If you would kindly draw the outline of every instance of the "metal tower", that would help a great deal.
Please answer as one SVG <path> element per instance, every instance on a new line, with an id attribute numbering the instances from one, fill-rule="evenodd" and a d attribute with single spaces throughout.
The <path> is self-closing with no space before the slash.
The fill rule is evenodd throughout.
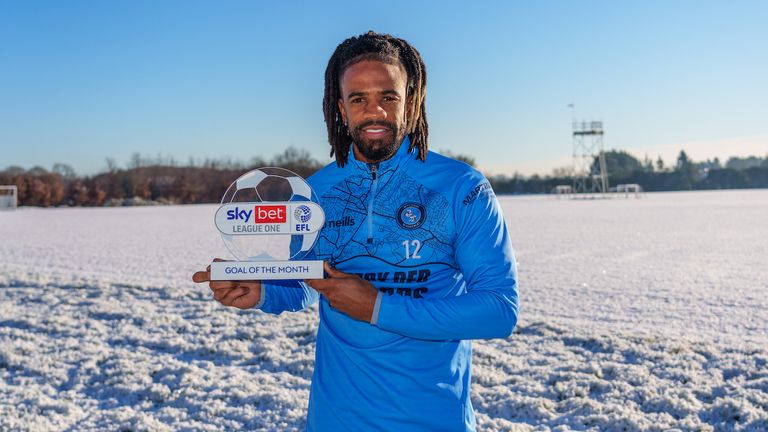
<path id="1" fill-rule="evenodd" d="M 579 122 L 573 121 L 573 158 L 574 168 L 573 193 L 577 195 L 582 194 L 591 194 L 595 193 L 604 194 L 609 192 L 608 176 L 603 148 L 603 126 L 601 121 Z M 594 164 L 596 159 L 598 163 Z"/>

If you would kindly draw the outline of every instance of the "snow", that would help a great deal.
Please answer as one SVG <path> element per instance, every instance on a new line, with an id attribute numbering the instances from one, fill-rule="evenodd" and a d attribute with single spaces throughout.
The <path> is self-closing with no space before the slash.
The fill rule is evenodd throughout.
<path id="1" fill-rule="evenodd" d="M 572 201 L 539 196 L 501 197 L 519 262 L 521 303 L 519 330 L 510 338 L 474 342 L 472 398 L 480 431 L 596 430 L 768 430 L 768 295 L 768 245 L 768 190 L 644 194 L 640 199 Z M 318 320 L 316 308 L 277 316 L 225 308 L 213 301 L 206 286 L 193 285 L 189 276 L 216 256 L 229 256 L 212 223 L 215 205 L 161 207 L 76 209 L 23 209 L 0 213 L 0 430 L 303 430 Z"/>

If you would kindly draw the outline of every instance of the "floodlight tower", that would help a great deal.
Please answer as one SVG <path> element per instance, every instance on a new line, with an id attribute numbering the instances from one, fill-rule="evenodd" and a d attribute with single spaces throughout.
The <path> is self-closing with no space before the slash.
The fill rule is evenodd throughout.
<path id="1" fill-rule="evenodd" d="M 573 119 L 572 123 L 573 131 L 573 158 L 574 168 L 573 193 L 577 195 L 595 193 L 604 194 L 609 192 L 608 176 L 603 148 L 603 137 L 604 133 L 602 121 L 577 122 Z M 598 163 L 594 163 L 596 158 Z"/>

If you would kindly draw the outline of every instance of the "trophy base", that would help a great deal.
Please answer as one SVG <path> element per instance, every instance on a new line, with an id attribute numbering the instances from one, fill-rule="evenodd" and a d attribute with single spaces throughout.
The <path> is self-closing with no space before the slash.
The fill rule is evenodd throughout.
<path id="1" fill-rule="evenodd" d="M 267 261 L 263 262 L 245 261 L 224 261 L 211 263 L 210 276 L 210 280 L 214 281 L 237 280 L 289 280 L 320 279 L 324 278 L 323 261 L 319 260 L 301 260 L 299 261 Z"/>

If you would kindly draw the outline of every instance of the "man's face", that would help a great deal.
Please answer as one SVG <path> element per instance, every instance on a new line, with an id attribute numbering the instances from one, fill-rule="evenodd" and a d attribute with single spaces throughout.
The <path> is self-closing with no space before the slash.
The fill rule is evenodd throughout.
<path id="1" fill-rule="evenodd" d="M 406 87 L 407 77 L 403 67 L 372 60 L 364 60 L 349 66 L 341 76 L 340 83 L 342 97 L 338 102 L 340 111 L 355 145 L 355 157 L 366 162 L 375 162 L 387 159 L 395 153 L 405 136 L 406 126 L 405 122 L 406 112 Z"/>

